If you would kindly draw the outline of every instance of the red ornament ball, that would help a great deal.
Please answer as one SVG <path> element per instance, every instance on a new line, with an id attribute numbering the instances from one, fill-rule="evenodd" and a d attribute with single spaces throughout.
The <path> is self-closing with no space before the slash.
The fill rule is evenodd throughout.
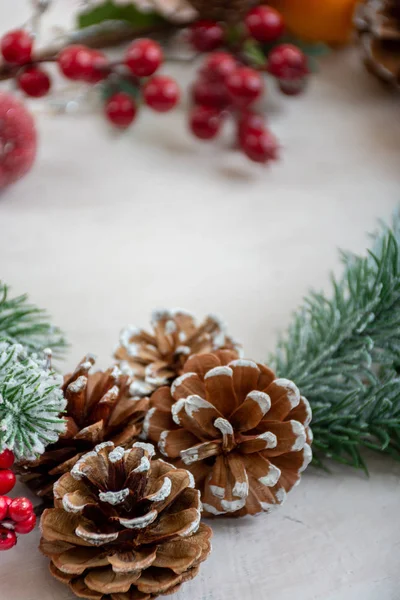
<path id="1" fill-rule="evenodd" d="M 216 52 L 208 56 L 201 71 L 201 75 L 210 81 L 225 83 L 228 77 L 237 70 L 237 62 L 233 55 L 226 52 Z"/>
<path id="2" fill-rule="evenodd" d="M 0 495 L 4 495 L 10 492 L 13 488 L 15 486 L 16 480 L 15 474 L 10 470 L 6 469 L 8 470 L 1 470 L 0 473 Z"/>
<path id="3" fill-rule="evenodd" d="M 107 66 L 108 63 L 106 57 L 100 52 L 86 47 L 82 45 L 71 45 L 62 50 L 58 56 L 58 64 L 61 71 L 67 79 L 85 81 L 89 83 L 95 83 L 107 77 L 109 73 Z"/>
<path id="4" fill-rule="evenodd" d="M 131 96 L 123 92 L 119 92 L 110 97 L 107 102 L 105 108 L 106 115 L 109 121 L 115 126 L 122 129 L 129 127 L 135 118 L 137 113 L 137 108 Z"/>
<path id="5" fill-rule="evenodd" d="M 195 106 L 191 111 L 189 124 L 192 132 L 198 139 L 205 140 L 210 140 L 216 137 L 220 132 L 222 121 L 221 113 L 214 108 L 205 106 Z"/>
<path id="6" fill-rule="evenodd" d="M 202 77 L 194 83 L 192 90 L 192 96 L 194 104 L 199 105 L 208 106 L 221 109 L 228 107 L 231 102 L 230 97 L 225 85 L 216 81 L 209 81 L 204 77 Z"/>
<path id="7" fill-rule="evenodd" d="M 291 44 L 284 44 L 277 46 L 269 53 L 268 60 L 268 69 L 269 73 L 278 78 L 284 80 L 292 80 L 302 78 L 309 73 L 306 55 L 297 47 Z"/>
<path id="8" fill-rule="evenodd" d="M 252 161 L 265 164 L 270 161 L 278 159 L 278 144 L 276 139 L 267 129 L 262 131 L 249 131 L 242 136 L 240 140 L 240 146 L 244 152 Z"/>
<path id="9" fill-rule="evenodd" d="M 0 469 L 7 469 L 11 468 L 14 463 L 15 458 L 14 454 L 11 450 L 7 449 L 4 450 L 4 451 L 0 453 Z"/>
<path id="10" fill-rule="evenodd" d="M 17 523 L 27 520 L 31 516 L 33 512 L 33 506 L 29 499 L 24 497 L 20 497 L 12 500 L 8 508 L 8 513 L 10 518 Z"/>
<path id="11" fill-rule="evenodd" d="M 29 96 L 38 98 L 47 95 L 50 89 L 51 85 L 50 77 L 41 69 L 33 67 L 30 67 L 26 69 L 18 76 L 17 81 L 20 88 L 23 92 Z"/>
<path id="12" fill-rule="evenodd" d="M 3 36 L 0 43 L 1 52 L 5 61 L 14 64 L 23 64 L 29 62 L 31 59 L 33 44 L 33 39 L 29 33 L 21 29 L 18 30 L 10 31 Z"/>
<path id="13" fill-rule="evenodd" d="M 180 91 L 178 85 L 174 79 L 164 76 L 155 76 L 146 83 L 143 90 L 144 101 L 149 107 L 158 112 L 167 112 L 176 106 L 180 98 Z"/>
<path id="14" fill-rule="evenodd" d="M 3 527 L 0 527 L 0 551 L 4 551 L 9 550 L 15 546 L 17 542 L 17 538 L 15 532 L 11 530 L 9 530 Z"/>
<path id="15" fill-rule="evenodd" d="M 16 524 L 14 529 L 16 533 L 21 534 L 27 534 L 31 532 L 34 528 L 36 524 L 36 516 L 34 513 L 30 513 L 32 514 L 25 520 L 21 522 L 16 523 Z"/>
<path id="16" fill-rule="evenodd" d="M 0 496 L 0 521 L 4 520 L 6 517 L 8 513 L 8 508 L 11 499 L 6 496 Z"/>
<path id="17" fill-rule="evenodd" d="M 259 73 L 254 69 L 246 67 L 239 67 L 231 74 L 226 78 L 226 85 L 234 103 L 238 106 L 243 108 L 247 107 L 259 99 L 263 91 L 263 80 Z"/>
<path id="18" fill-rule="evenodd" d="M 0 93 L 0 189 L 16 181 L 27 173 L 32 166 L 36 155 L 37 143 L 37 137 L 34 122 L 32 117 L 22 103 L 9 94 Z M 0 494 L 7 493 L 0 489 Z"/>
<path id="19" fill-rule="evenodd" d="M 282 15 L 276 10 L 268 6 L 262 5 L 261 6 L 257 6 L 250 10 L 245 19 L 245 24 L 250 35 L 259 42 L 271 42 L 276 40 L 281 37 L 284 31 L 284 21 Z"/>
<path id="20" fill-rule="evenodd" d="M 163 62 L 163 53 L 159 44 L 153 40 L 149 39 L 137 39 L 129 47 L 126 53 L 125 59 L 125 63 L 133 74 L 138 77 L 147 77 L 153 75 Z"/>
<path id="21" fill-rule="evenodd" d="M 217 23 L 213 21 L 202 20 L 193 24 L 190 28 L 188 37 L 190 42 L 194 49 L 200 52 L 210 52 L 222 45 L 224 34 L 222 27 Z"/>

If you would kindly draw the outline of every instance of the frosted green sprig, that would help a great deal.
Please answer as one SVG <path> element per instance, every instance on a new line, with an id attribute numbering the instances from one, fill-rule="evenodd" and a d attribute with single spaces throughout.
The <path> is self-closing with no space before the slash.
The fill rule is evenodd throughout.
<path id="1" fill-rule="evenodd" d="M 50 369 L 50 351 L 47 352 L 47 357 L 42 360 L 34 354 L 29 357 L 21 344 L 11 344 L 6 341 L 0 341 L 0 451 L 7 448 L 13 451 L 17 459 L 31 459 L 44 452 L 46 446 L 56 441 L 61 433 L 65 430 L 65 422 L 60 416 L 66 405 L 61 388 L 63 378 Z"/>
<path id="2" fill-rule="evenodd" d="M 66 342 L 63 334 L 58 328 L 51 325 L 48 320 L 46 312 L 28 302 L 27 294 L 15 297 L 10 297 L 8 286 L 0 281 L 0 339 L 4 338 L 11 343 L 20 343 L 26 348 L 28 352 L 41 352 L 47 347 L 51 347 L 55 355 L 61 354 L 62 350 L 66 347 Z"/>
<path id="3" fill-rule="evenodd" d="M 365 257 L 343 252 L 344 273 L 341 279 L 332 278 L 332 293 L 328 295 L 312 292 L 294 318 L 285 336 L 279 340 L 275 356 L 270 360 L 279 375 L 293 379 L 311 403 L 313 411 L 314 454 L 316 463 L 322 467 L 324 457 L 367 470 L 360 449 L 367 447 L 400 458 L 400 259 L 399 255 L 400 231 L 400 213 L 396 213 L 391 228 L 383 227 L 374 240 L 372 248 Z"/>

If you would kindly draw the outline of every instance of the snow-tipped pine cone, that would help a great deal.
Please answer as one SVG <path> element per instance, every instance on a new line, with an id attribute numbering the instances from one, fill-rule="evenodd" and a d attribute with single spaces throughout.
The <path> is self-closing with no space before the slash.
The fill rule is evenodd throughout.
<path id="1" fill-rule="evenodd" d="M 201 492 L 204 509 L 208 514 L 239 516 L 267 511 L 283 502 L 287 493 L 299 482 L 301 473 L 311 461 L 311 411 L 308 401 L 302 396 L 294 383 L 286 379 L 277 379 L 268 367 L 248 360 L 238 359 L 228 350 L 191 357 L 184 366 L 184 374 L 175 380 L 171 387 L 162 387 L 151 396 L 150 409 L 145 418 L 143 433 L 154 443 L 158 443 L 159 450 L 170 461 L 191 471 Z"/>
<path id="2" fill-rule="evenodd" d="M 400 0 L 366 0 L 358 5 L 356 12 L 355 21 L 365 62 L 368 70 L 384 81 L 391 84 L 400 89 Z"/>
<path id="3" fill-rule="evenodd" d="M 110 439 L 119 445 L 129 447 L 141 433 L 144 416 L 148 408 L 148 400 L 144 398 L 139 400 L 130 397 L 129 390 L 132 378 L 122 374 L 117 366 L 104 371 L 91 372 L 95 359 L 89 353 L 79 364 L 73 373 L 65 376 L 63 390 L 67 403 L 65 414 L 67 427 L 56 443 L 48 445 L 44 453 L 34 461 L 27 461 L 18 465 L 18 470 L 24 483 L 48 504 L 52 504 L 54 482 L 63 474 L 69 471 L 81 456 L 97 444 Z"/>
<path id="4" fill-rule="evenodd" d="M 123 371 L 132 374 L 133 382 L 130 388 L 132 396 L 144 396 L 149 394 L 160 386 L 168 385 L 178 376 L 182 374 L 184 365 L 190 355 L 207 353 L 219 349 L 231 349 L 238 352 L 240 347 L 226 332 L 225 327 L 219 319 L 209 314 L 201 324 L 197 324 L 195 318 L 189 313 L 180 309 L 170 310 L 163 310 L 153 311 L 152 318 L 152 325 L 153 331 L 149 332 L 132 326 L 127 327 L 120 333 L 120 342 L 115 352 L 115 357 Z"/>
<path id="5" fill-rule="evenodd" d="M 50 559 L 50 570 L 55 577 L 68 585 L 78 597 L 94 600 L 148 600 L 177 590 L 182 583 L 196 576 L 200 563 L 206 559 L 210 551 L 211 528 L 200 523 L 201 504 L 199 492 L 193 488 L 193 479 L 188 471 L 175 468 L 161 460 L 151 460 L 155 450 L 151 444 L 137 443 L 127 450 L 106 441 L 81 458 L 70 473 L 64 474 L 54 486 L 55 508 L 46 510 L 41 517 L 42 538 L 39 549 Z"/>

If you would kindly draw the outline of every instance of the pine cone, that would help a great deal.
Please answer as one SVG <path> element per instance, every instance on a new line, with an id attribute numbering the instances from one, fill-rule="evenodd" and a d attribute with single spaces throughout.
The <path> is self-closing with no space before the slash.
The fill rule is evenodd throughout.
<path id="1" fill-rule="evenodd" d="M 100 442 L 111 439 L 117 444 L 128 447 L 136 440 L 141 432 L 143 419 L 148 407 L 148 399 L 135 400 L 129 396 L 130 377 L 122 374 L 117 366 L 104 372 L 89 373 L 95 361 L 92 355 L 87 355 L 72 374 L 64 378 L 63 390 L 67 403 L 66 411 L 67 429 L 57 442 L 49 445 L 46 450 L 36 461 L 20 463 L 18 469 L 22 480 L 31 490 L 48 503 L 52 503 L 54 482 L 64 473 L 68 472 L 81 456 Z"/>
<path id="2" fill-rule="evenodd" d="M 182 374 L 184 365 L 190 355 L 208 353 L 221 348 L 239 350 L 239 345 L 226 335 L 225 328 L 216 317 L 208 316 L 201 325 L 197 325 L 193 316 L 183 310 L 161 310 L 153 312 L 152 319 L 153 332 L 151 334 L 130 325 L 122 331 L 120 337 L 120 343 L 115 352 L 115 357 L 119 362 L 121 369 L 132 374 L 134 378 L 130 391 L 132 396 L 144 396 L 149 394 L 160 386 L 170 384 L 177 376 Z"/>
<path id="3" fill-rule="evenodd" d="M 240 22 L 253 5 L 260 3 L 254 0 L 189 0 L 189 2 L 197 11 L 201 19 L 210 19 L 218 21 L 233 22 Z"/>
<path id="4" fill-rule="evenodd" d="M 150 600 L 161 594 L 169 594 L 177 590 L 183 582 L 192 579 L 197 574 L 200 563 L 206 559 L 210 551 L 211 528 L 200 523 L 201 504 L 199 492 L 192 487 L 193 479 L 188 471 L 175 468 L 161 460 L 151 461 L 155 449 L 151 444 L 135 443 L 128 451 L 110 442 L 105 442 L 81 458 L 70 473 L 64 474 L 54 486 L 55 508 L 44 511 L 41 521 L 42 538 L 39 549 L 51 559 L 50 570 L 55 577 L 68 585 L 78 597 L 93 600 Z"/>
<path id="5" fill-rule="evenodd" d="M 356 13 L 355 23 L 358 31 L 366 65 L 370 71 L 384 81 L 394 85 L 400 88 L 400 0 L 367 0 L 364 4 L 360 5 Z"/>
<path id="6" fill-rule="evenodd" d="M 276 379 L 274 373 L 266 366 L 247 360 L 237 359 L 228 351 L 219 351 L 214 353 L 191 357 L 185 365 L 183 375 L 175 380 L 171 387 L 162 387 L 153 394 L 150 401 L 151 407 L 145 418 L 144 432 L 151 441 L 158 442 L 159 451 L 177 466 L 183 465 L 191 471 L 201 492 L 204 510 L 213 515 L 229 515 L 239 516 L 268 511 L 275 505 L 281 504 L 292 487 L 299 482 L 301 473 L 311 461 L 311 431 L 308 426 L 311 420 L 311 411 L 308 401 L 302 396 L 294 383 L 285 379 Z"/>

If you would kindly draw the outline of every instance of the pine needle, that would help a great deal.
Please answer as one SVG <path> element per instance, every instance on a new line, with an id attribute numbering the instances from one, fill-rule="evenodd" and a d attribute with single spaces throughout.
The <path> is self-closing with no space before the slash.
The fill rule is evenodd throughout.
<path id="1" fill-rule="evenodd" d="M 41 352 L 46 348 L 51 348 L 55 356 L 60 356 L 66 347 L 66 341 L 64 336 L 60 329 L 51 325 L 48 320 L 48 317 L 45 311 L 29 303 L 26 295 L 10 298 L 8 286 L 0 281 L 0 339 L 5 339 L 13 344 L 18 343 L 23 345 L 28 352 Z"/>
<path id="2" fill-rule="evenodd" d="M 315 465 L 324 467 L 323 458 L 328 458 L 367 471 L 361 452 L 364 447 L 388 454 L 400 461 L 400 260 L 399 256 L 400 232 L 400 211 L 394 216 L 392 228 L 382 227 L 366 257 L 341 252 L 345 271 L 341 279 L 332 278 L 332 292 L 330 296 L 313 292 L 305 300 L 303 306 L 294 317 L 286 335 L 279 340 L 276 353 L 270 360 L 278 375 L 294 380 L 313 408 L 313 422 Z"/>

